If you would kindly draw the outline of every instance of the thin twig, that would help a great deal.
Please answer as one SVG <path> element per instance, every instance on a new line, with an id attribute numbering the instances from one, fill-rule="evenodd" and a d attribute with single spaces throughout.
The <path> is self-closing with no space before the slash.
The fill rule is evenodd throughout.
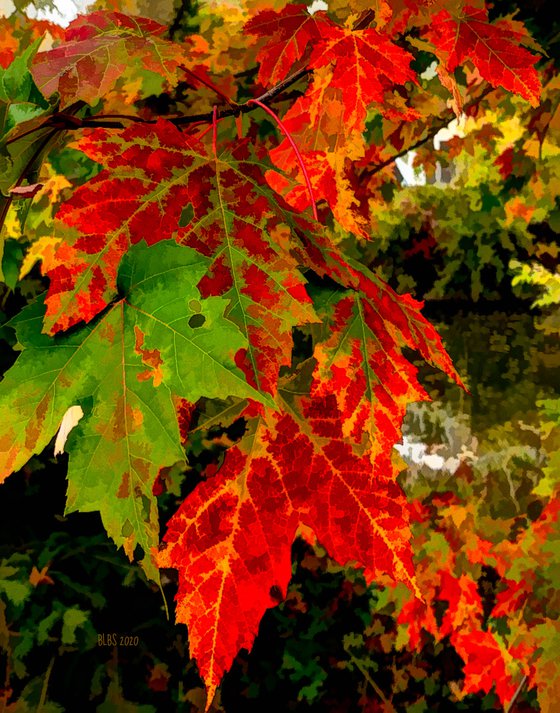
<path id="1" fill-rule="evenodd" d="M 360 178 L 367 178 L 374 175 L 393 163 L 399 158 L 403 157 L 408 153 L 417 149 L 435 137 L 440 130 L 447 127 L 456 117 L 452 110 L 451 110 L 443 116 L 433 125 L 425 136 L 417 141 L 413 144 L 406 147 L 382 162 L 376 164 L 370 168 L 365 170 L 360 174 Z M 464 109 L 468 109 L 474 106 L 494 90 L 494 87 L 487 87 L 481 94 L 464 105 Z"/>
<path id="2" fill-rule="evenodd" d="M 519 684 L 513 696 L 506 709 L 505 708 L 505 713 L 511 713 L 513 707 L 517 699 L 525 685 L 527 681 L 527 675 L 524 675 Z"/>
<path id="3" fill-rule="evenodd" d="M 136 115 L 110 113 L 112 114 L 100 114 L 80 119 L 67 111 L 57 113 L 47 118 L 43 124 L 8 140 L 6 144 L 14 143 L 27 135 L 44 128 L 52 128 L 57 131 L 74 130 L 85 128 L 124 128 L 123 121 L 128 121 L 145 124 L 156 124 L 158 119 L 145 119 Z M 312 71 L 305 68 L 295 72 L 277 85 L 255 99 L 261 103 L 265 103 L 277 98 L 281 93 Z M 213 124 L 213 111 L 207 113 L 167 118 L 169 122 L 179 126 L 201 123 Z M 243 104 L 235 104 L 228 100 L 231 107 L 220 112 L 219 119 L 252 112 L 256 107 L 247 102 Z"/>
<path id="4" fill-rule="evenodd" d="M 390 700 L 385 695 L 382 690 L 370 675 L 368 670 L 362 664 L 351 652 L 348 647 L 344 646 L 345 651 L 349 656 L 352 662 L 363 675 L 365 680 L 371 687 L 381 700 L 385 706 L 385 709 L 390 713 L 396 713 L 395 709 Z"/>
<path id="5" fill-rule="evenodd" d="M 375 11 L 370 9 L 370 10 L 365 11 L 361 18 L 358 19 L 354 24 L 352 28 L 353 31 L 357 31 L 361 30 L 366 29 L 371 22 L 375 19 Z"/>
<path id="6" fill-rule="evenodd" d="M 81 119 L 73 115 L 73 109 L 83 107 L 85 102 L 77 102 L 64 112 L 58 112 L 50 116 L 45 123 L 7 141 L 6 145 L 12 143 L 32 133 L 48 126 L 60 130 L 71 130 L 91 127 L 106 128 L 124 128 L 120 121 L 128 121 L 151 124 L 157 121 L 126 114 L 101 114 Z M 220 118 L 248 113 L 254 109 L 250 101 L 240 105 L 229 99 L 220 89 L 197 74 L 184 65 L 180 65 L 181 69 L 192 76 L 196 80 L 216 93 L 229 104 L 230 109 L 220 112 Z M 267 103 L 308 74 L 312 74 L 313 70 L 306 67 L 297 70 L 273 87 L 254 99 L 253 102 Z M 169 121 L 177 125 L 183 125 L 195 123 L 213 123 L 213 113 L 211 113 L 170 118 Z M 367 9 L 351 30 L 356 31 L 366 28 L 375 18 L 375 12 Z M 234 77 L 250 76 L 256 69 L 252 68 L 238 73 Z M 182 5 L 177 16 L 182 15 Z M 111 120 L 117 120 L 114 124 Z"/>
<path id="7" fill-rule="evenodd" d="M 215 85 L 211 82 L 200 76 L 186 66 L 182 64 L 178 66 L 189 75 L 196 81 L 205 86 L 212 91 L 221 98 L 228 104 L 233 108 L 238 104 L 234 102 Z"/>
<path id="8" fill-rule="evenodd" d="M 41 713 L 46 701 L 48 685 L 53 666 L 55 661 L 54 655 L 51 659 L 46 672 L 45 675 L 41 691 L 39 702 L 37 708 L 37 713 Z"/>

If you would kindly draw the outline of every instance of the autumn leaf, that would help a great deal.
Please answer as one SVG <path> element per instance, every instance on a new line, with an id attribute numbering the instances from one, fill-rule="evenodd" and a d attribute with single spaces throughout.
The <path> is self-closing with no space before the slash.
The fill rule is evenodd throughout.
<path id="1" fill-rule="evenodd" d="M 296 142 L 311 183 L 315 200 L 324 199 L 329 205 L 336 220 L 347 230 L 360 237 L 368 238 L 370 233 L 367 213 L 356 194 L 357 182 L 351 163 L 364 155 L 364 141 L 360 132 L 348 130 L 343 120 L 343 105 L 338 90 L 328 86 L 331 73 L 325 72 L 319 82 L 319 73 L 315 73 L 315 81 L 305 95 L 297 99 L 283 118 L 283 124 Z M 310 204 L 310 198 L 301 169 L 294 161 L 293 148 L 285 138 L 279 145 L 270 150 L 271 161 L 283 172 L 269 171 L 266 175 L 267 181 L 295 210 L 304 211 Z"/>
<path id="2" fill-rule="evenodd" d="M 314 355 L 317 361 L 311 392 L 315 397 L 335 393 L 343 421 L 343 435 L 359 443 L 369 433 L 371 449 L 384 451 L 391 448 L 400 438 L 400 429 L 407 405 L 415 401 L 428 400 L 428 396 L 417 380 L 415 367 L 402 354 L 407 347 L 418 351 L 424 360 L 444 372 L 459 385 L 463 385 L 436 331 L 421 313 L 422 304 L 406 294 L 400 296 L 389 286 L 368 270 L 340 256 L 336 248 L 324 238 L 320 252 L 314 253 L 310 244 L 307 249 L 316 271 L 351 289 L 346 290 L 321 287 L 311 290 L 317 311 L 325 327 L 324 334 L 318 337 Z"/>
<path id="3" fill-rule="evenodd" d="M 29 583 L 34 587 L 42 585 L 54 585 L 54 581 L 47 573 L 50 566 L 46 565 L 39 571 L 36 566 L 33 566 L 29 576 Z"/>
<path id="4" fill-rule="evenodd" d="M 304 94 L 288 110 L 282 122 L 296 142 L 308 173 L 316 200 L 323 198 L 328 202 L 337 221 L 346 229 L 361 237 L 369 237 L 368 210 L 357 196 L 358 181 L 351 168 L 352 162 L 364 156 L 365 146 L 362 134 L 368 107 L 373 103 L 378 103 L 382 112 L 392 112 L 400 102 L 390 97 L 392 88 L 397 84 L 415 80 L 415 74 L 409 67 L 412 56 L 376 30 L 352 30 L 330 23 L 321 25 L 321 40 L 315 43 L 308 65 L 313 69 L 313 81 Z M 298 181 L 299 185 L 290 185 L 282 174 L 269 174 L 268 181 L 295 208 L 301 210 L 309 206 L 309 196 L 304 184 L 302 171 L 297 169 L 289 141 L 285 140 L 270 152 L 273 163 Z M 399 105 L 399 112 L 404 118 L 413 119 L 418 113 Z"/>
<path id="5" fill-rule="evenodd" d="M 250 648 L 265 610 L 276 603 L 269 590 L 274 586 L 284 593 L 291 574 L 290 547 L 297 532 L 312 532 L 332 556 L 342 563 L 352 561 L 365 568 L 366 577 L 374 580 L 386 575 L 414 586 L 408 526 L 408 508 L 405 496 L 395 480 L 391 462 L 386 452 L 373 463 L 368 454 L 357 456 L 344 438 L 336 398 L 298 399 L 299 413 L 295 413 L 286 401 L 280 414 L 267 411 L 251 421 L 248 435 L 228 451 L 224 465 L 217 475 L 200 484 L 171 519 L 164 539 L 168 547 L 156 555 L 158 567 L 173 567 L 179 571 L 176 619 L 188 625 L 191 651 L 208 686 L 208 702 L 239 648 Z"/>
<path id="6" fill-rule="evenodd" d="M 238 355 L 239 365 L 255 388 L 273 395 L 280 366 L 291 364 L 292 326 L 316 320 L 298 264 L 289 249 L 290 236 L 298 229 L 305 229 L 306 223 L 291 213 L 287 205 L 275 198 L 264 180 L 261 163 L 253 159 L 246 143 L 241 143 L 233 153 L 225 152 L 216 158 L 208 154 L 204 145 L 181 134 L 171 123 L 162 121 L 154 126 L 134 126 L 117 135 L 98 129 L 80 142 L 80 149 L 91 158 L 103 162 L 106 169 L 74 193 L 58 212 L 61 232 L 65 227 L 65 242 L 59 246 L 48 272 L 51 282 L 47 300 L 46 328 L 56 332 L 97 315 L 115 295 L 118 264 L 129 246 L 143 240 L 151 244 L 171 237 L 211 258 L 208 273 L 199 285 L 203 295 L 220 295 L 229 300 L 228 317 L 247 337 L 247 350 Z"/>
<path id="7" fill-rule="evenodd" d="M 261 11 L 245 25 L 244 31 L 261 39 L 262 46 L 257 53 L 257 60 L 260 64 L 258 78 L 259 82 L 265 86 L 274 85 L 287 77 L 294 69 L 294 65 L 304 57 L 310 47 L 320 41 L 326 28 L 333 24 L 323 11 L 310 14 L 308 6 L 301 4 L 289 4 L 279 12 L 268 10 Z"/>
<path id="8" fill-rule="evenodd" d="M 118 265 L 129 246 L 143 240 L 150 244 L 173 237 L 177 234 L 183 207 L 190 201 L 187 185 L 189 172 L 203 161 L 203 157 L 187 150 L 189 146 L 175 127 L 162 120 L 155 127 L 133 126 L 118 135 L 100 128 L 78 142 L 80 150 L 90 158 L 103 163 L 105 170 L 74 192 L 73 196 L 62 205 L 57 215 L 58 231 L 65 237 L 49 266 L 50 288 L 46 299 L 47 309 L 45 326 L 54 332 L 66 329 L 82 320 L 89 323 L 115 296 Z"/>
<path id="9" fill-rule="evenodd" d="M 541 85 L 534 65 L 538 58 L 520 45 L 529 43 L 529 38 L 523 26 L 506 19 L 502 19 L 494 23 L 489 23 L 487 9 L 466 6 L 457 14 L 444 9 L 431 19 L 429 25 L 424 30 L 424 35 L 434 46 L 436 56 L 444 63 L 446 71 L 451 72 L 466 61 L 471 60 L 482 76 L 493 86 L 502 86 L 507 90 L 521 95 L 535 106 L 539 103 Z"/>
<path id="10" fill-rule="evenodd" d="M 395 85 L 416 81 L 416 74 L 409 66 L 413 56 L 390 40 L 386 35 L 381 34 L 373 29 L 353 30 L 333 25 L 326 28 L 321 42 L 315 46 L 311 56 L 309 66 L 314 69 L 330 66 L 332 73 L 330 86 L 339 90 L 344 107 L 342 117 L 347 130 L 363 131 L 368 106 L 375 102 L 383 106 L 386 93 L 391 91 Z"/>
<path id="11" fill-rule="evenodd" d="M 407 349 L 462 385 L 440 338 L 412 295 L 398 293 L 365 266 L 413 230 L 412 246 L 397 250 L 380 269 L 390 270 L 395 256 L 447 259 L 445 271 L 479 271 L 497 255 L 481 227 L 490 211 L 508 228 L 526 228 L 530 218 L 557 228 L 557 206 L 545 190 L 558 144 L 557 77 L 552 65 L 539 71 L 547 81 L 543 103 L 535 113 L 514 101 L 502 112 L 501 94 L 480 87 L 481 78 L 537 104 L 540 89 L 533 43 L 520 22 L 507 18 L 490 23 L 483 1 L 470 6 L 450 0 L 335 0 L 302 4 L 247 2 L 206 4 L 193 26 L 181 10 L 169 29 L 150 19 L 104 10 L 79 17 L 65 30 L 54 30 L 37 56 L 43 25 L 16 13 L 0 30 L 0 212 L 9 278 L 1 299 L 6 316 L 21 300 L 39 297 L 1 328 L 20 354 L 0 382 L 0 482 L 44 450 L 69 466 L 66 512 L 97 512 L 110 538 L 156 582 L 167 567 L 178 570 L 177 620 L 188 625 L 190 647 L 212 696 L 240 648 L 251 648 L 262 616 L 286 591 L 291 574 L 291 547 L 297 535 L 318 543 L 339 563 L 360 566 L 369 585 L 405 584 L 412 597 L 394 616 L 409 628 L 408 648 L 452 647 L 462 661 L 448 687 L 454 700 L 495 692 L 505 708 L 519 691 L 519 673 L 539 688 L 540 704 L 554 706 L 555 639 L 553 602 L 536 609 L 552 586 L 554 553 L 560 499 L 553 498 L 536 517 L 543 492 L 553 496 L 553 476 L 511 491 L 516 510 L 507 539 L 482 531 L 491 518 L 482 519 L 470 456 L 459 454 L 454 486 L 424 498 L 425 484 L 414 484 L 413 533 L 409 530 L 409 504 L 397 480 L 397 443 L 408 404 L 428 398 Z M 223 452 L 223 464 L 211 463 L 170 520 L 161 546 L 157 497 L 165 493 L 165 506 L 180 494 L 175 472 L 185 467 L 185 452 L 197 455 L 209 444 Z M 440 160 L 456 162 L 456 182 L 448 192 L 435 185 L 399 191 L 396 161 L 412 149 L 428 175 Z M 432 139 L 450 119 L 448 89 L 455 113 L 468 112 L 473 131 L 448 143 L 447 159 L 431 150 Z M 26 587 L 60 582 L 44 562 L 23 574 Z M 164 666 L 155 661 L 148 685 L 161 692 L 172 687 Z M 473 243 L 454 210 L 464 203 L 478 229 Z M 162 17 L 169 8 L 132 0 L 126 4 Z M 105 703 L 126 706 L 115 677 Z M 377 688 L 365 679 L 361 700 L 376 705 Z M 32 268 L 38 259 L 50 285 L 45 296 Z M 400 596 L 387 587 L 375 593 L 392 606 Z M 496 569 L 497 585 L 480 576 L 481 567 Z M 534 255 L 555 258 L 549 244 Z M 261 110 L 277 118 L 277 133 Z M 464 505 L 456 490 L 474 496 Z M 395 643 L 386 631 L 384 652 Z M 439 66 L 427 67 L 431 52 Z"/>
<path id="12" fill-rule="evenodd" d="M 380 451 L 390 449 L 400 438 L 400 426 L 408 403 L 429 398 L 416 379 L 416 368 L 401 355 L 406 342 L 403 333 L 398 331 L 399 298 L 395 296 L 393 303 L 369 300 L 362 294 L 352 291 L 333 292 L 323 289 L 316 295 L 316 305 L 320 304 L 319 314 L 323 317 L 328 337 L 317 344 L 314 355 L 317 361 L 311 393 L 317 397 L 329 392 L 336 395 L 342 419 L 342 430 L 345 437 L 360 442 L 369 435 L 370 447 Z M 393 323 L 393 329 L 386 329 L 390 319 Z M 418 312 L 417 319 L 422 319 Z"/>
<path id="13" fill-rule="evenodd" d="M 506 705 L 510 702 L 514 695 L 518 685 L 506 666 L 507 651 L 502 648 L 496 638 L 491 632 L 479 629 L 455 632 L 451 640 L 459 655 L 463 658 L 465 665 L 463 670 L 465 677 L 462 690 L 465 694 L 476 693 L 480 691 L 489 692 L 495 687 L 497 693 L 501 702 Z"/>
<path id="14" fill-rule="evenodd" d="M 262 161 L 256 163 L 245 141 L 230 154 L 221 154 L 193 177 L 201 187 L 192 201 L 193 217 L 180 240 L 212 258 L 211 267 L 199 285 L 202 295 L 220 295 L 230 301 L 226 315 L 248 339 L 248 349 L 238 357 L 237 365 L 245 372 L 248 383 L 261 392 L 275 395 L 280 367 L 291 365 L 292 330 L 295 326 L 317 321 L 297 257 L 292 254 L 291 244 L 299 244 L 298 236 L 303 232 L 313 232 L 317 228 L 314 224 L 292 213 L 287 204 L 275 197 L 265 182 Z"/>
<path id="15" fill-rule="evenodd" d="M 69 25 L 65 32 L 64 42 L 57 47 L 41 53 L 36 57 L 33 67 L 33 75 L 38 86 L 46 97 L 58 91 L 63 105 L 79 100 L 94 104 L 114 87 L 123 74 L 133 65 L 158 73 L 172 84 L 177 78 L 177 68 L 182 64 L 188 63 L 185 57 L 185 49 L 161 37 L 166 31 L 165 27 L 149 19 L 133 17 L 117 12 L 96 12 L 88 15 L 80 16 Z"/>
<path id="16" fill-rule="evenodd" d="M 107 532 L 131 559 L 138 543 L 144 552 L 142 564 L 149 577 L 158 580 L 158 573 L 150 558 L 150 549 L 158 544 L 157 506 L 151 488 L 160 468 L 184 459 L 173 394 L 193 402 L 204 396 L 215 398 L 229 391 L 235 396 L 259 398 L 235 364 L 235 353 L 247 344 L 239 331 L 223 314 L 227 304 L 222 297 L 202 297 L 195 285 L 207 269 L 208 260 L 191 249 L 166 241 L 150 248 L 139 245 L 130 251 L 120 270 L 119 285 L 123 297 L 113 303 L 92 325 L 54 338 L 40 333 L 44 309 L 40 300 L 12 320 L 23 352 L 0 384 L 1 444 L 0 472 L 2 479 L 25 464 L 32 454 L 41 452 L 54 436 L 68 407 L 80 404 L 85 415 L 69 435 L 67 449 L 70 453 L 66 512 L 99 510 Z M 204 324 L 192 318 L 204 316 Z"/>

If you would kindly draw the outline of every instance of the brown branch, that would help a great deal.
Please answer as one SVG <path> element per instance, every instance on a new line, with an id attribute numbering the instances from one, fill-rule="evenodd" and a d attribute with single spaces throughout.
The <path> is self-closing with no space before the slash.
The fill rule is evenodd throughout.
<path id="1" fill-rule="evenodd" d="M 71 130 L 86 128 L 124 128 L 123 121 L 147 124 L 155 124 L 158 119 L 147 119 L 134 115 L 111 113 L 113 114 L 101 114 L 81 119 L 68 111 L 54 113 L 46 119 L 44 123 L 8 140 L 5 144 L 11 144 L 35 132 L 45 128 L 51 128 L 56 131 Z M 255 99 L 263 104 L 279 98 L 282 93 L 312 71 L 304 68 L 295 72 Z M 167 120 L 178 126 L 201 123 L 213 123 L 213 111 L 202 114 L 172 117 Z M 248 102 L 243 104 L 233 105 L 229 109 L 218 110 L 218 118 L 233 117 L 256 110 L 257 106 Z"/>
<path id="2" fill-rule="evenodd" d="M 358 19 L 354 24 L 352 28 L 353 31 L 357 31 L 362 30 L 368 27 L 371 22 L 375 19 L 375 11 L 370 9 L 370 10 L 365 11 L 361 18 Z"/>
<path id="3" fill-rule="evenodd" d="M 35 129 L 50 128 L 52 129 L 39 144 L 26 163 L 20 175 L 12 188 L 16 188 L 20 186 L 27 177 L 28 172 L 31 170 L 34 164 L 48 144 L 56 135 L 58 129 L 51 127 L 46 123 Z M 0 232 L 2 229 L 14 196 L 11 194 L 6 197 L 0 195 Z M 77 101 L 68 107 L 66 115 L 73 118 L 73 113 L 79 111 L 86 104 L 82 101 Z M 19 139 L 34 132 L 30 130 L 19 136 Z M 7 144 L 12 142 L 5 142 Z"/>
<path id="4" fill-rule="evenodd" d="M 7 145 L 17 141 L 41 129 L 48 127 L 61 131 L 95 127 L 100 128 L 124 128 L 122 121 L 129 121 L 138 123 L 153 124 L 158 120 L 144 119 L 138 116 L 123 114 L 101 114 L 81 119 L 75 116 L 71 110 L 54 113 L 43 124 L 6 141 Z M 313 73 L 312 69 L 305 67 L 294 72 L 276 85 L 253 100 L 265 104 L 276 98 L 285 90 L 307 75 Z M 193 73 L 186 66 L 180 66 L 183 70 L 193 75 L 198 80 L 214 91 L 219 92 L 229 105 L 229 109 L 218 111 L 218 118 L 224 118 L 230 116 L 236 117 L 242 114 L 254 111 L 258 104 L 247 102 L 243 104 L 237 104 L 224 95 L 215 87 Z M 213 111 L 203 114 L 173 117 L 168 120 L 178 126 L 202 123 L 213 123 Z M 354 25 L 351 30 L 356 31 L 366 28 L 375 18 L 375 12 L 371 10 L 366 10 Z M 256 70 L 252 68 L 238 73 L 234 77 L 248 76 Z M 182 3 L 178 13 L 180 21 L 185 8 Z M 84 102 L 76 102 L 72 108 L 85 106 Z"/>

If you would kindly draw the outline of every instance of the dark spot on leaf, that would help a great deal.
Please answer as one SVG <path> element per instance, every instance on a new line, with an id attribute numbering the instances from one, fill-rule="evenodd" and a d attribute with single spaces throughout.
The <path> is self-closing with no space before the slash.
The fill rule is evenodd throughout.
<path id="1" fill-rule="evenodd" d="M 179 218 L 178 225 L 180 227 L 184 227 L 188 225 L 191 221 L 194 216 L 194 210 L 192 204 L 189 204 L 184 207 Z"/>
<path id="2" fill-rule="evenodd" d="M 227 435 L 231 440 L 235 442 L 242 438 L 245 434 L 247 429 L 247 423 L 246 419 L 242 418 L 238 418 L 229 426 L 225 430 Z"/>
<path id="3" fill-rule="evenodd" d="M 188 324 L 192 328 L 196 328 L 200 327 L 205 323 L 206 319 L 204 315 L 200 314 L 195 314 L 190 317 Z"/>
<path id="4" fill-rule="evenodd" d="M 539 500 L 535 500 L 528 504 L 527 511 L 527 515 L 529 519 L 533 522 L 539 518 L 542 512 L 543 508 L 543 503 Z"/>

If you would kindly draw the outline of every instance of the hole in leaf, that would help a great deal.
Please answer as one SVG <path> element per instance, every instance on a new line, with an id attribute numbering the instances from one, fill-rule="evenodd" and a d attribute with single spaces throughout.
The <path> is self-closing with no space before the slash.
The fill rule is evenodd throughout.
<path id="1" fill-rule="evenodd" d="M 133 533 L 134 529 L 130 521 L 127 519 L 123 525 L 121 531 L 121 535 L 124 537 L 128 537 Z"/>
<path id="2" fill-rule="evenodd" d="M 181 214 L 179 218 L 178 225 L 180 227 L 186 227 L 190 223 L 194 216 L 194 210 L 192 205 L 190 203 L 183 207 Z"/>
<path id="3" fill-rule="evenodd" d="M 200 327 L 205 323 L 206 319 L 204 315 L 200 314 L 195 314 L 190 317 L 188 323 L 191 328 L 196 328 Z"/>

